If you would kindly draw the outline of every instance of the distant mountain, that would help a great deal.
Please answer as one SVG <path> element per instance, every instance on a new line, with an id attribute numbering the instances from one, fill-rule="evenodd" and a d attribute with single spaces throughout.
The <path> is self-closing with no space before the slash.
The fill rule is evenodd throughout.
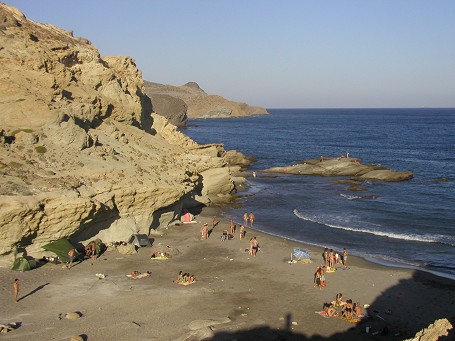
<path id="1" fill-rule="evenodd" d="M 178 126 L 182 126 L 186 125 L 187 118 L 222 118 L 268 114 L 267 110 L 261 107 L 251 106 L 245 103 L 240 103 L 228 100 L 218 95 L 209 95 L 195 82 L 189 82 L 181 86 L 166 85 L 144 81 L 145 89 L 145 93 L 151 98 L 153 109 L 157 114 L 164 116 L 172 123 Z"/>

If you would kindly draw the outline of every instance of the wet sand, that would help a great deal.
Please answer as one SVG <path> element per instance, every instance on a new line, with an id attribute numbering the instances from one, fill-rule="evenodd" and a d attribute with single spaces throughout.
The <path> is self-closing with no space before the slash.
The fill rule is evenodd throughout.
<path id="1" fill-rule="evenodd" d="M 239 240 L 238 229 L 233 240 L 223 241 L 219 238 L 224 230 L 229 230 L 229 223 L 220 218 L 220 211 L 214 208 L 207 208 L 196 218 L 199 223 L 174 226 L 161 230 L 162 235 L 152 237 L 153 247 L 141 248 L 133 255 L 122 255 L 116 250 L 105 251 L 93 264 L 88 260 L 74 266 L 71 270 L 63 269 L 62 265 L 46 264 L 32 271 L 18 272 L 0 267 L 0 324 L 16 322 L 20 325 L 16 330 L 0 335 L 4 340 L 69 340 L 74 335 L 82 335 L 83 340 L 322 340 L 363 340 L 367 339 L 390 340 L 402 340 L 414 336 L 416 332 L 440 318 L 450 318 L 453 324 L 455 313 L 455 281 L 418 271 L 382 266 L 351 256 L 346 271 L 339 264 L 337 272 L 326 274 L 327 287 L 321 290 L 313 287 L 313 273 L 322 260 L 322 249 L 270 236 L 248 228 L 245 240 Z M 337 318 L 326 318 L 314 313 L 321 310 L 323 303 L 333 301 L 337 292 L 342 292 L 344 298 L 370 305 L 367 310 L 371 318 L 356 325 Z M 312 256 L 312 264 L 288 263 L 293 247 L 305 247 Z M 172 282 L 180 270 L 194 274 L 198 282 L 188 286 L 177 285 Z M 201 240 L 200 228 L 206 221 L 210 227 L 213 214 L 220 220 L 207 240 Z M 257 236 L 261 249 L 255 258 L 247 253 L 249 238 Z M 16 305 L 13 300 L 12 283 L 15 277 L 20 279 L 20 300 Z M 150 260 L 153 251 L 169 250 L 172 257 L 166 260 Z M 125 276 L 135 270 L 142 272 L 151 271 L 151 276 L 135 280 Z M 62 318 L 67 312 L 77 312 L 82 314 L 81 318 L 73 320 Z M 95 276 L 99 273 L 107 275 L 103 280 Z M 388 330 L 387 335 L 380 335 L 385 326 Z M 370 334 L 365 333 L 366 326 L 370 326 Z"/>

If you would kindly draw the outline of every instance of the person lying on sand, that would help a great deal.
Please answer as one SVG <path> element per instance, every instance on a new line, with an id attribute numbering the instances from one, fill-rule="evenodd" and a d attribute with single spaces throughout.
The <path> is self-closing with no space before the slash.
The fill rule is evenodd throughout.
<path id="1" fill-rule="evenodd" d="M 163 258 L 170 257 L 170 255 L 168 253 L 164 252 L 154 252 L 151 256 L 151 258 Z"/>
<path id="2" fill-rule="evenodd" d="M 323 311 L 325 311 L 327 315 L 327 316 L 332 317 L 336 317 L 340 314 L 339 313 L 335 307 L 330 303 L 324 303 L 323 307 Z"/>
<path id="3" fill-rule="evenodd" d="M 180 271 L 176 280 L 173 281 L 173 283 L 183 285 L 187 285 L 192 284 L 196 282 L 195 276 L 188 273 L 184 273 L 181 271 Z"/>
<path id="4" fill-rule="evenodd" d="M 131 274 L 128 274 L 127 277 L 134 279 L 139 279 L 143 278 L 148 277 L 152 274 L 151 273 L 150 271 L 146 271 L 145 273 L 142 273 L 138 271 L 132 271 Z"/>

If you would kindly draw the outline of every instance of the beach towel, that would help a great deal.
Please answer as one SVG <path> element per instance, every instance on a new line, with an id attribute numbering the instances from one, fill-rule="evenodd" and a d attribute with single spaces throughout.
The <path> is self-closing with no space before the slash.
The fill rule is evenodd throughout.
<path id="1" fill-rule="evenodd" d="M 325 318 L 330 318 L 327 314 L 327 312 L 323 311 L 315 311 L 315 313 L 320 315 L 321 316 Z"/>
<path id="2" fill-rule="evenodd" d="M 363 320 L 357 317 L 353 316 L 350 318 L 340 317 L 341 319 L 350 323 L 357 323 L 362 321 Z"/>
<path id="3" fill-rule="evenodd" d="M 170 259 L 170 257 L 168 256 L 159 256 L 157 257 L 151 257 L 151 260 L 163 260 Z"/>
<path id="4" fill-rule="evenodd" d="M 182 285 L 186 285 L 184 286 L 189 285 L 196 283 L 196 281 L 192 281 L 194 282 L 179 282 L 176 284 Z"/>

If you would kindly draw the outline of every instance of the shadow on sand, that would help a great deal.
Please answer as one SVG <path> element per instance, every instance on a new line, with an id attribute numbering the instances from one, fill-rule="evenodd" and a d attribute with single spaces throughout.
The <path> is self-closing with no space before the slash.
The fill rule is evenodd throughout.
<path id="1" fill-rule="evenodd" d="M 370 319 L 354 325 L 346 331 L 328 336 L 316 335 L 308 336 L 301 333 L 297 333 L 292 330 L 292 314 L 288 313 L 283 327 L 274 329 L 266 325 L 233 332 L 225 331 L 214 331 L 215 335 L 204 340 L 219 341 L 235 340 L 239 341 L 254 340 L 268 341 L 277 340 L 306 340 L 310 341 L 329 340 L 401 340 L 413 338 L 417 332 L 427 327 L 437 319 L 447 318 L 455 328 L 455 286 L 453 282 L 439 277 L 435 283 L 433 275 L 416 270 L 412 280 L 403 280 L 397 285 L 383 292 L 370 306 L 367 310 Z M 446 337 L 440 337 L 437 341 L 455 340 L 455 329 L 453 328 Z M 426 302 L 432 302 L 430 306 L 423 306 L 420 297 L 427 296 Z M 332 319 L 321 319 L 321 330 L 325 323 L 330 323 Z M 370 333 L 366 334 L 366 326 L 370 326 Z"/>
<path id="2" fill-rule="evenodd" d="M 42 289 L 46 286 L 50 284 L 49 282 L 39 286 L 30 292 L 23 296 L 19 298 L 18 297 L 18 301 L 21 301 L 27 297 L 32 295 L 38 291 Z"/>

